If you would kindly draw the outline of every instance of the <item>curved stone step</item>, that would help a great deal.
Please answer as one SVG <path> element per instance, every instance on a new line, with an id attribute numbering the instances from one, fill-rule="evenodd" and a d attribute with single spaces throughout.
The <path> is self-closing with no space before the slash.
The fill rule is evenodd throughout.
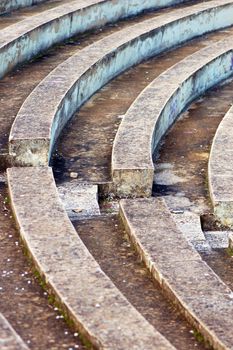
<path id="1" fill-rule="evenodd" d="M 203 49 L 189 56 L 163 73 L 144 89 L 128 110 L 123 119 L 118 130 L 113 146 L 112 163 L 112 173 L 116 194 L 120 196 L 150 196 L 152 188 L 154 168 L 152 158 L 153 153 L 160 141 L 179 115 L 189 103 L 208 89 L 223 80 L 233 75 L 232 62 L 232 36 L 228 39 L 224 40 Z"/>
<path id="2" fill-rule="evenodd" d="M 3 315 L 0 312 L 0 349 L 3 350 L 30 350 L 27 346 L 15 331 Z"/>
<path id="3" fill-rule="evenodd" d="M 62 129 L 74 112 L 79 107 L 94 93 L 111 79 L 136 63 L 184 42 L 187 40 L 213 30 L 228 26 L 233 23 L 233 1 L 215 1 L 217 0 L 199 4 L 186 8 L 185 12 L 181 9 L 165 15 L 146 21 L 113 34 L 84 49 L 60 65 L 43 80 L 25 101 L 16 118 L 10 134 L 10 153 L 15 159 L 17 164 L 26 165 L 47 165 L 52 153 L 54 144 Z M 147 173 L 142 180 L 147 181 Z M 150 168 L 150 176 L 153 171 L 153 167 Z"/>
<path id="4" fill-rule="evenodd" d="M 125 200 L 120 201 L 120 215 L 130 238 L 152 275 L 160 284 L 171 300 L 175 302 L 185 314 L 188 319 L 202 334 L 206 340 L 208 340 L 215 349 L 233 349 L 232 326 L 233 298 L 233 293 L 218 277 L 208 266 L 186 240 L 181 231 L 177 228 L 167 207 L 163 199 L 157 198 L 149 199 Z"/>
<path id="5" fill-rule="evenodd" d="M 0 7 L 0 14 L 6 13 L 20 8 L 30 6 L 41 3 L 47 1 L 45 0 L 1 0 Z"/>
<path id="6" fill-rule="evenodd" d="M 210 154 L 208 168 L 208 172 L 209 190 L 211 199 L 214 209 L 216 215 L 224 225 L 233 227 L 233 172 L 232 168 L 233 164 L 233 145 L 232 141 L 233 121 L 233 108 L 232 106 L 222 120 L 218 128 L 213 141 Z"/>
<path id="7" fill-rule="evenodd" d="M 96 347 L 102 349 L 174 349 L 166 339 L 157 332 L 131 305 L 102 271 L 99 266 L 83 244 L 69 220 L 58 195 L 51 168 L 46 167 L 36 168 L 14 168 L 8 169 L 8 180 L 12 205 L 20 231 L 21 236 L 39 272 L 43 277 L 65 312 L 82 334 Z"/>
<path id="8" fill-rule="evenodd" d="M 146 10 L 150 10 L 181 2 L 184 0 L 164 0 L 158 4 L 157 0 L 146 0 L 142 2 L 139 0 L 126 1 L 122 0 L 115 1 L 107 0 L 83 0 L 77 1 L 75 0 L 44 12 L 26 19 L 1 30 L 0 47 L 0 57 L 1 61 L 0 70 L 0 77 L 3 76 L 17 65 L 30 59 L 55 44 L 63 41 L 79 33 L 95 29 L 108 23 L 113 22 L 126 17 L 135 15 Z"/>

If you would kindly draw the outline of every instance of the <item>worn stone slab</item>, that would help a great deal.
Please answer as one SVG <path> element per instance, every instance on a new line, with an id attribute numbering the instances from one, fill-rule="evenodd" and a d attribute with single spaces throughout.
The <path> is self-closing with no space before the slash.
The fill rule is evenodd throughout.
<path id="1" fill-rule="evenodd" d="M 98 202 L 98 185 L 82 184 L 81 185 L 78 181 L 74 180 L 73 181 L 62 184 L 57 185 L 57 187 L 60 197 L 69 217 L 72 219 L 82 219 L 85 217 L 89 217 L 96 216 L 100 215 L 100 210 Z"/>
<path id="2" fill-rule="evenodd" d="M 137 250 L 151 272 L 153 277 L 159 282 L 171 300 L 177 304 L 184 313 L 190 322 L 202 333 L 206 340 L 210 342 L 214 349 L 233 349 L 232 326 L 233 300 L 233 293 L 208 266 L 199 255 L 186 240 L 184 235 L 176 226 L 170 213 L 163 199 L 159 198 L 150 198 L 152 199 L 122 200 L 120 203 L 120 215 L 130 238 Z"/>
<path id="3" fill-rule="evenodd" d="M 16 118 L 12 128 L 9 140 L 9 150 L 16 163 L 20 165 L 47 165 L 51 156 L 54 144 L 64 126 L 74 113 L 89 97 L 110 80 L 131 66 L 170 48 L 209 31 L 225 27 L 233 24 L 233 1 L 218 1 L 214 0 L 202 3 L 182 9 L 175 10 L 170 13 L 137 24 L 126 28 L 103 39 L 84 49 L 60 65 L 45 78 L 35 89 L 25 101 Z M 146 155 L 144 161 L 140 158 L 135 164 L 132 177 L 132 166 L 127 167 L 126 162 L 122 165 L 125 176 L 121 176 L 120 166 L 115 154 L 120 154 L 115 142 L 113 157 L 113 178 L 117 186 L 118 194 L 132 193 L 149 195 L 151 191 L 151 183 L 153 176 L 153 165 Z M 134 128 L 137 142 L 136 147 L 134 141 L 133 153 L 142 155 L 142 152 L 135 152 L 135 149 L 143 147 L 145 130 L 153 131 L 150 118 L 143 118 L 143 126 L 137 122 L 138 117 L 136 112 L 134 122 L 129 128 Z M 151 112 L 151 104 L 147 98 L 143 106 L 143 117 Z M 131 157 L 130 148 L 124 144 L 124 158 L 128 159 Z M 159 89 L 155 87 L 147 90 L 150 96 L 157 94 Z M 168 91 L 177 87 L 177 82 L 173 78 L 174 82 L 167 86 Z M 133 178 L 135 183 L 128 190 L 128 185 Z M 126 124 L 126 117 L 123 118 L 122 126 Z M 151 137 L 147 137 L 147 141 L 151 143 Z"/>
<path id="4" fill-rule="evenodd" d="M 4 316 L 0 313 L 0 349 L 3 350 L 30 350 L 20 337 L 15 331 Z"/>
<path id="5" fill-rule="evenodd" d="M 30 59 L 39 53 L 55 44 L 65 40 L 76 34 L 97 28 L 111 22 L 130 16 L 135 15 L 145 10 L 149 10 L 156 9 L 188 0 L 163 0 L 158 2 L 157 0 L 133 0 L 129 1 L 121 0 L 76 0 L 56 7 L 33 16 L 1 30 L 0 43 L 0 78 L 17 65 L 25 61 Z"/>
<path id="6" fill-rule="evenodd" d="M 30 6 L 41 3 L 47 1 L 45 0 L 1 0 L 0 5 L 0 14 L 6 13 L 20 8 Z"/>
<path id="7" fill-rule="evenodd" d="M 117 193 L 121 196 L 150 196 L 153 182 L 153 164 L 152 155 L 160 141 L 179 115 L 187 106 L 191 102 L 205 91 L 222 80 L 229 78 L 233 74 L 232 57 L 232 37 L 204 48 L 181 61 L 163 73 L 144 89 L 128 110 L 123 119 L 118 130 L 113 146 L 112 161 L 112 174 Z M 145 182 L 146 174 L 149 181 Z M 143 169 L 141 176 L 141 181 L 140 176 L 141 169 Z"/>
<path id="8" fill-rule="evenodd" d="M 126 299 L 103 272 L 100 267 L 88 251 L 77 234 L 70 221 L 60 200 L 55 184 L 51 168 L 45 167 L 31 167 L 27 168 L 12 168 L 7 170 L 11 202 L 13 210 L 20 230 L 20 234 L 37 268 L 63 308 L 74 322 L 77 328 L 96 348 L 103 349 L 174 349 L 167 340 L 156 331 Z"/>
<path id="9" fill-rule="evenodd" d="M 232 140 L 233 128 L 233 107 L 231 107 L 222 120 L 216 132 L 211 148 L 208 166 L 208 175 L 209 191 L 215 214 L 223 224 L 233 227 L 233 173 L 232 169 L 233 165 L 233 144 Z"/>

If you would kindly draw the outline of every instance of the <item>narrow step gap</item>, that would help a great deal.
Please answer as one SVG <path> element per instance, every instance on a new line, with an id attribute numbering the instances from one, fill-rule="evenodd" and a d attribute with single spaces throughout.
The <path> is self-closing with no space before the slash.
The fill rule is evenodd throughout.
<path id="1" fill-rule="evenodd" d="M 27 97 L 38 84 L 43 79 L 55 68 L 61 63 L 80 50 L 104 37 L 131 25 L 138 23 L 147 19 L 154 18 L 162 14 L 169 13 L 175 9 L 173 7 L 161 10 L 142 14 L 127 20 L 122 20 L 114 24 L 111 24 L 99 29 L 75 36 L 63 43 L 56 45 L 29 62 L 21 65 L 2 79 L 0 81 L 0 95 L 1 99 L 0 110 L 0 122 L 1 126 L 0 135 L 0 157 L 8 154 L 8 138 L 11 126 L 20 108 Z M 63 159 L 58 157 L 59 168 L 62 168 Z M 59 176 L 59 170 L 57 170 L 58 178 Z M 12 99 L 8 99 L 10 95 Z M 0 168 L 4 168 L 1 164 Z M 70 153 L 72 159 L 72 153 Z"/>
<path id="2" fill-rule="evenodd" d="M 50 305 L 50 299 L 47 293 L 43 290 L 38 281 L 28 260 L 23 253 L 24 249 L 20 242 L 19 237 L 9 205 L 9 199 L 5 182 L 5 174 L 0 173 L 0 256 L 0 308 L 1 312 L 8 320 L 12 326 L 30 348 L 40 350 L 51 349 L 49 350 L 74 349 L 86 350 L 86 347 L 82 345 L 77 333 L 68 326 L 64 321 L 63 317 L 52 303 Z"/>
<path id="3" fill-rule="evenodd" d="M 70 172 L 77 172 L 79 181 L 88 182 L 107 182 L 111 181 L 111 161 L 112 145 L 119 125 L 124 114 L 141 91 L 154 79 L 165 70 L 189 55 L 203 47 L 225 38 L 231 33 L 233 33 L 233 28 L 230 28 L 226 31 L 221 31 L 213 33 L 191 41 L 183 46 L 170 51 L 142 63 L 130 69 L 116 78 L 104 87 L 91 98 L 88 102 L 84 104 L 64 130 L 57 144 L 58 163 L 55 156 L 54 168 L 55 176 L 57 182 L 71 181 L 70 176 Z M 170 190 L 167 186 L 164 190 Z"/>
<path id="4" fill-rule="evenodd" d="M 100 265 L 102 269 L 136 309 L 160 332 L 178 349 L 186 350 L 190 349 L 205 349 L 204 343 L 198 343 L 194 335 L 192 328 L 177 311 L 174 306 L 166 300 L 160 287 L 157 283 L 153 282 L 146 269 L 132 248 L 119 221 L 118 216 L 114 215 L 106 215 L 98 218 L 74 221 L 73 224 L 78 234 L 90 252 Z"/>

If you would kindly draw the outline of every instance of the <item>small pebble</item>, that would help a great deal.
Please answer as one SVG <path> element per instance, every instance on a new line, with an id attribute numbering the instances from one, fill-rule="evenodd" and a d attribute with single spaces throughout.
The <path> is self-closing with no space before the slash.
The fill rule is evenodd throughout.
<path id="1" fill-rule="evenodd" d="M 71 172 L 70 175 L 71 178 L 77 178 L 78 177 L 78 173 L 74 172 Z"/>

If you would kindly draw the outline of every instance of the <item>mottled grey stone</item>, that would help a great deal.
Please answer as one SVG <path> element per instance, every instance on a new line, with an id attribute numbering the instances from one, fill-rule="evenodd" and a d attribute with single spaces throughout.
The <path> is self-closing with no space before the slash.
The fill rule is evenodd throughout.
<path id="1" fill-rule="evenodd" d="M 231 233 L 231 231 L 206 231 L 205 234 L 206 239 L 210 245 L 212 249 L 224 249 L 228 247 L 229 241 L 229 237 Z"/>

